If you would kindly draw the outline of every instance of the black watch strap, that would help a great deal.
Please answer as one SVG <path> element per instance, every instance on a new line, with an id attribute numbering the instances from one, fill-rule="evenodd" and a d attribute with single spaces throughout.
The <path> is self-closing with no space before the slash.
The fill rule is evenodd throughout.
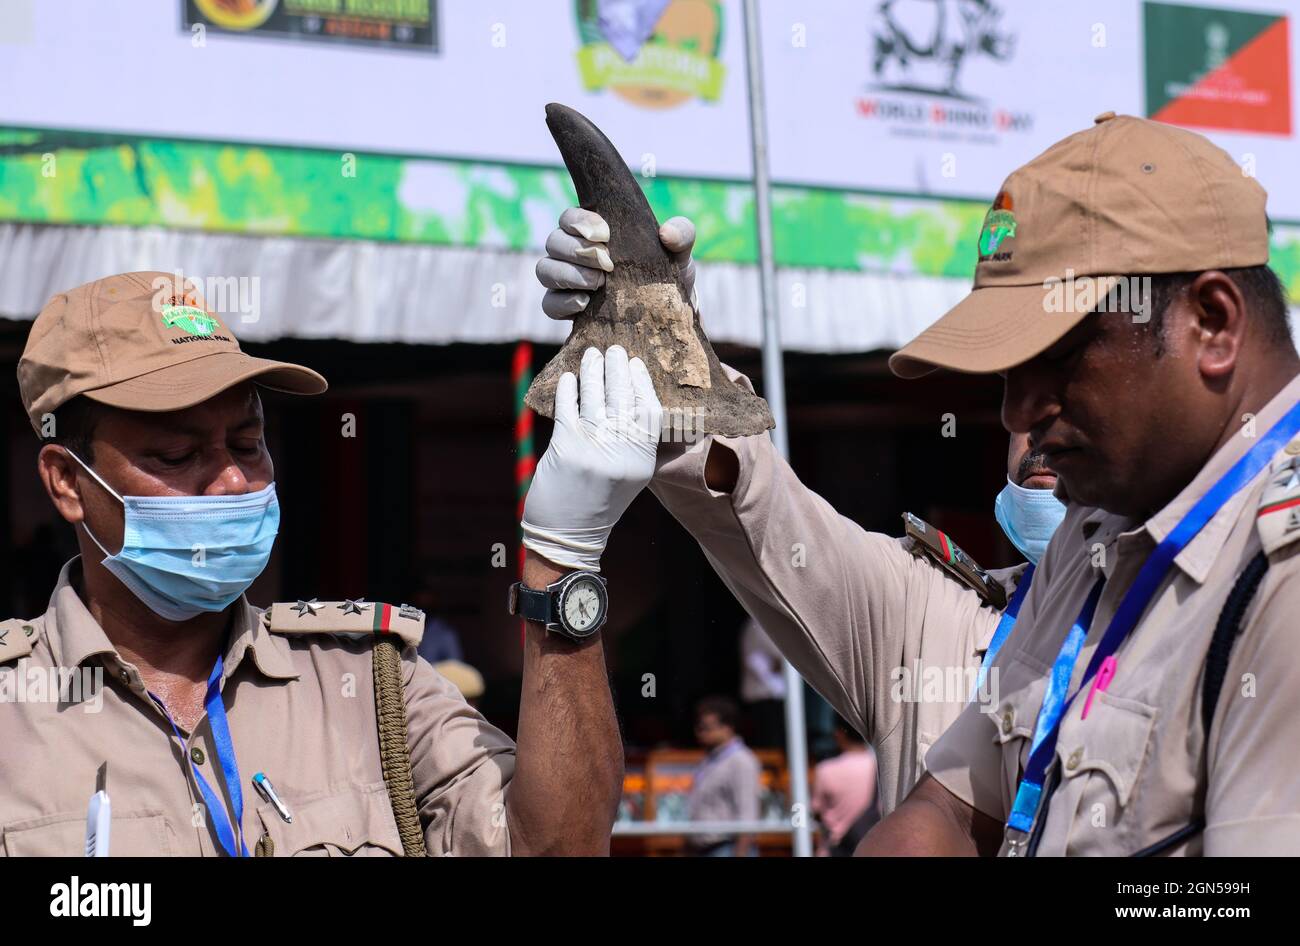
<path id="1" fill-rule="evenodd" d="M 516 601 L 516 608 L 515 613 L 527 620 L 547 624 L 551 622 L 551 592 L 545 589 L 537 590 L 528 588 L 521 582 L 516 582 L 513 587 Z"/>

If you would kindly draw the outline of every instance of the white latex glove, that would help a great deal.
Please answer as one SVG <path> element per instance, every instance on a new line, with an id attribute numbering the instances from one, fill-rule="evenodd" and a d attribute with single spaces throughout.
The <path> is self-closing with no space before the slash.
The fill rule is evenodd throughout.
<path id="1" fill-rule="evenodd" d="M 538 279 L 547 290 L 543 299 L 543 311 L 552 319 L 569 319 L 585 309 L 590 299 L 589 293 L 604 285 L 605 273 L 614 271 L 606 245 L 610 237 L 608 224 L 596 213 L 576 207 L 565 210 L 559 219 L 559 227 L 550 234 L 546 242 L 546 255 L 535 268 Z M 660 240 L 674 258 L 694 309 L 698 312 L 698 300 L 695 288 L 695 263 L 691 255 L 696 236 L 694 223 L 683 215 L 668 219 L 659 229 Z"/>
<path id="2" fill-rule="evenodd" d="M 624 348 L 614 345 L 603 356 L 594 346 L 584 353 L 578 379 L 569 371 L 561 375 L 556 388 L 555 425 L 548 448 L 539 463 L 526 498 L 521 526 L 524 546 L 561 567 L 599 571 L 599 561 L 613 526 L 653 475 L 663 412 L 647 369 L 640 357 L 629 360 Z"/>

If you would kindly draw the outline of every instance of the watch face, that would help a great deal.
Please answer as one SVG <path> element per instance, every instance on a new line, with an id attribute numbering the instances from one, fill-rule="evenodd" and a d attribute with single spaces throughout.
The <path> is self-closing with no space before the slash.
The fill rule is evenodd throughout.
<path id="1" fill-rule="evenodd" d="M 589 577 L 581 577 L 570 583 L 564 591 L 560 605 L 563 621 L 572 632 L 579 634 L 596 629 L 602 620 L 606 601 L 604 590 L 597 579 Z"/>

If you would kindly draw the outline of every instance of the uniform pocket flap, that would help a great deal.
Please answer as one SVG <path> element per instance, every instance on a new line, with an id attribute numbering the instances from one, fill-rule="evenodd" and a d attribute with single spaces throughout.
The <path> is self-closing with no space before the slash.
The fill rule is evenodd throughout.
<path id="1" fill-rule="evenodd" d="M 270 803 L 263 803 L 258 810 L 266 831 L 274 845 L 274 856 L 300 856 L 402 855 L 403 849 L 385 786 L 381 783 L 377 786 L 363 786 L 344 788 L 295 804 L 291 796 L 283 798 L 294 820 L 286 823 Z"/>
<path id="2" fill-rule="evenodd" d="M 1120 805 L 1125 806 L 1142 767 L 1157 713 L 1155 708 L 1141 702 L 1112 695 L 1105 691 L 1098 691 L 1095 695 L 1086 719 L 1073 718 L 1067 730 L 1064 725 L 1057 746 L 1057 753 L 1063 778 L 1075 778 L 1084 773 L 1097 772 L 1104 774 L 1112 783 Z M 1086 690 L 1079 698 L 1087 699 Z"/>
<path id="3" fill-rule="evenodd" d="M 84 856 L 87 823 L 85 811 L 78 813 L 63 813 L 12 824 L 3 828 L 4 847 L 9 856 Z M 146 810 L 138 812 L 112 813 L 109 837 L 109 854 L 121 857 L 163 856 L 172 854 L 165 817 L 160 811 Z"/>

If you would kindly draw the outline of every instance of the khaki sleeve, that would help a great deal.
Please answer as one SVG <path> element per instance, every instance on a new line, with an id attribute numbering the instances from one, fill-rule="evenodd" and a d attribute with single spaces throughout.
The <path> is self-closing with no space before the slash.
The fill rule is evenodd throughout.
<path id="1" fill-rule="evenodd" d="M 402 655 L 409 737 L 415 794 L 429 854 L 466 856 L 509 855 L 510 844 L 505 811 L 505 792 L 515 770 L 515 746 L 512 740 L 466 703 L 456 688 L 410 647 Z"/>
<path id="2" fill-rule="evenodd" d="M 764 434 L 743 438 L 709 437 L 693 445 L 662 444 L 651 491 L 700 544 L 709 562 L 735 596 L 810 684 L 872 743 L 884 738 L 900 720 L 904 705 L 889 698 L 889 673 L 901 663 L 908 622 L 909 586 L 916 576 L 917 561 L 896 539 L 862 529 L 804 486 Z M 730 494 L 711 490 L 704 481 L 705 460 L 715 441 L 733 450 L 739 459 L 739 478 Z M 727 369 L 746 388 L 748 380 Z"/>
<path id="3" fill-rule="evenodd" d="M 1208 778 L 1204 851 L 1206 856 L 1300 856 L 1300 766 L 1295 764 L 1296 746 L 1300 745 L 1300 660 L 1296 645 L 1296 616 L 1300 611 L 1300 584 L 1295 581 L 1295 565 L 1300 563 L 1300 552 L 1291 558 L 1289 574 L 1268 575 L 1259 591 L 1259 603 L 1252 620 L 1251 612 L 1229 663 L 1207 746 Z"/>
<path id="4" fill-rule="evenodd" d="M 994 741 L 995 731 L 993 722 L 977 701 L 967 704 L 958 717 L 930 749 L 924 762 L 929 774 L 962 802 L 1003 823 L 1009 814 L 1001 751 Z"/>
<path id="5" fill-rule="evenodd" d="M 1054 577 L 1063 566 L 1060 557 L 1074 554 L 1063 549 L 1059 536 L 1075 533 L 1088 510 L 1072 505 L 1036 569 L 1010 638 L 1003 645 L 989 671 L 991 705 L 978 700 L 969 703 L 929 751 L 924 762 L 927 771 L 952 794 L 989 817 L 1004 823 L 1008 819 L 1023 757 L 1027 756 L 1048 672 L 1035 669 L 1021 653 L 1028 642 L 1036 639 L 1041 614 L 1047 628 L 1056 626 L 1051 620 Z M 999 712 L 1011 707 L 1016 723 L 1011 732 L 999 735 Z"/>

